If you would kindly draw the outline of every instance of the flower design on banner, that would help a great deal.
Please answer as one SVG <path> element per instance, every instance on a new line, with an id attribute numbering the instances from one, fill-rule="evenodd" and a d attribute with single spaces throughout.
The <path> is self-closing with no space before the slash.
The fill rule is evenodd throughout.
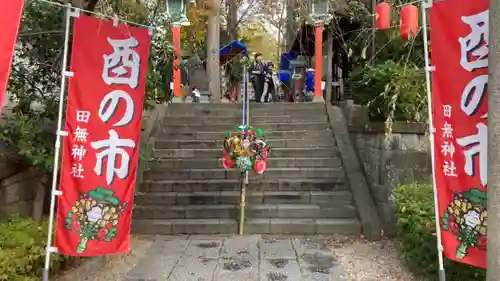
<path id="1" fill-rule="evenodd" d="M 117 236 L 119 219 L 124 210 L 128 206 L 128 202 L 123 204 L 114 195 L 112 190 L 101 187 L 97 187 L 96 189 L 82 195 L 73 205 L 65 218 L 66 229 L 80 234 L 80 241 L 76 250 L 79 253 L 83 253 L 87 248 L 87 244 L 89 240 L 93 240 L 105 242 L 111 242 L 113 238 Z"/>
<path id="2" fill-rule="evenodd" d="M 232 168 L 235 166 L 239 168 L 241 172 L 254 170 L 258 174 L 264 173 L 267 167 L 267 159 L 271 148 L 263 139 L 264 133 L 262 129 L 255 129 L 251 126 L 248 126 L 245 131 L 243 126 L 238 126 L 235 132 L 227 131 L 226 133 L 226 137 L 223 144 L 224 149 L 223 162 L 223 166 L 227 169 Z"/>
<path id="3" fill-rule="evenodd" d="M 476 248 L 482 250 L 486 250 L 487 212 L 487 193 L 477 188 L 473 188 L 469 190 L 461 193 L 455 193 L 452 200 L 448 206 L 445 212 L 440 220 L 442 229 L 455 235 L 460 242 L 460 244 L 456 250 L 456 257 L 463 260 L 468 254 L 469 247 Z"/>

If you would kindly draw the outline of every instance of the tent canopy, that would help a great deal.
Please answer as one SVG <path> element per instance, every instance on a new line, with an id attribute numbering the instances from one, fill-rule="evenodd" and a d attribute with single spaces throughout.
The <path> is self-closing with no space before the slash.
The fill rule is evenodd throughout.
<path id="1" fill-rule="evenodd" d="M 227 63 L 229 61 L 235 57 L 239 55 L 247 56 L 247 48 L 242 42 L 238 41 L 234 41 L 220 49 L 219 54 L 220 56 L 220 60 L 221 64 Z"/>

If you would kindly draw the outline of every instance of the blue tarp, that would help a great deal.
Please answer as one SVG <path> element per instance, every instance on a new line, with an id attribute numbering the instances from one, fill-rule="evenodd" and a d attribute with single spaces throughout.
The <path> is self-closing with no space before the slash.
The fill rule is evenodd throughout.
<path id="1" fill-rule="evenodd" d="M 230 60 L 239 55 L 247 56 L 247 48 L 242 42 L 238 41 L 233 41 L 233 42 L 221 48 L 219 52 L 221 64 L 225 63 Z"/>
<path id="2" fill-rule="evenodd" d="M 306 91 L 314 91 L 315 70 L 313 69 L 307 69 L 306 72 Z"/>
<path id="3" fill-rule="evenodd" d="M 297 59 L 298 55 L 298 54 L 291 52 L 287 52 L 289 53 L 283 53 L 280 57 L 280 64 L 279 69 L 282 70 L 291 70 L 290 65 L 290 61 L 293 60 Z"/>

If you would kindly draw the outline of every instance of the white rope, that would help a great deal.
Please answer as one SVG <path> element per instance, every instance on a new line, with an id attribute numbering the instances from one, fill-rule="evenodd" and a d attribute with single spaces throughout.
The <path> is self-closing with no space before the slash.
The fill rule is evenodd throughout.
<path id="1" fill-rule="evenodd" d="M 108 15 L 80 8 L 78 8 L 79 10 L 84 12 L 90 14 L 104 18 L 110 19 L 114 19 L 117 15 Z M 120 18 L 119 17 L 119 21 L 138 26 L 147 28 L 151 30 L 154 29 L 160 29 L 157 27 L 155 27 L 142 24 L 127 20 Z M 67 5 L 49 0 L 35 0 L 38 1 L 43 2 L 52 5 L 64 8 L 68 7 L 67 6 Z"/>

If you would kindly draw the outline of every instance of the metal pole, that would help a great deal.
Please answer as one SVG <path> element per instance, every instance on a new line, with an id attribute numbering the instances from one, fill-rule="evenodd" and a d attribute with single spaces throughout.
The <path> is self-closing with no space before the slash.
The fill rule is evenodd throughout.
<path id="1" fill-rule="evenodd" d="M 487 140 L 488 146 L 487 150 L 488 154 L 488 160 L 487 164 L 488 170 L 487 176 L 488 180 L 487 193 L 488 210 L 487 245 L 487 281 L 495 281 L 499 280 L 500 268 L 500 241 L 498 238 L 500 231 L 500 194 L 500 149 L 498 139 L 500 136 L 500 111 L 498 107 L 500 104 L 500 82 L 499 78 L 500 58 L 500 23 L 500 3 L 496 0 L 489 0 L 489 42 L 488 65 L 489 72 L 488 89 L 488 136 Z"/>
<path id="2" fill-rule="evenodd" d="M 249 108 L 250 102 L 249 95 L 247 89 L 248 91 L 248 71 L 245 65 L 244 71 L 246 75 L 245 86 L 245 90 L 246 108 L 246 124 L 249 125 L 250 123 L 250 116 L 249 111 L 250 113 L 250 106 Z M 248 184 L 248 171 L 246 171 L 245 174 L 245 184 Z"/>
<path id="3" fill-rule="evenodd" d="M 58 194 L 57 185 L 57 178 L 59 167 L 59 160 L 61 136 L 67 136 L 68 132 L 62 132 L 61 130 L 64 101 L 66 86 L 66 76 L 72 76 L 72 74 L 67 72 L 68 49 L 69 43 L 69 32 L 72 14 L 71 10 L 72 8 L 71 4 L 68 4 L 65 16 L 65 34 L 63 54 L 63 59 L 61 72 L 60 93 L 59 100 L 58 117 L 54 156 L 53 173 L 51 193 L 51 197 L 47 243 L 45 262 L 42 279 L 44 281 L 49 281 L 50 260 L 51 252 L 57 250 L 52 247 L 52 235 L 54 223 L 55 201 Z"/>
<path id="4" fill-rule="evenodd" d="M 428 107 L 429 137 L 431 157 L 433 182 L 434 199 L 435 222 L 438 254 L 439 274 L 439 281 L 445 281 L 445 274 L 443 262 L 443 251 L 442 242 L 439 219 L 439 212 L 436 179 L 435 157 L 434 136 L 435 131 L 433 126 L 432 105 L 431 82 L 430 72 L 434 70 L 432 68 L 429 64 L 429 60 L 427 19 L 427 8 L 432 7 L 432 0 L 426 3 L 426 0 L 422 0 L 422 7 L 421 9 L 423 25 L 423 32 L 425 65 L 426 87 Z"/>

